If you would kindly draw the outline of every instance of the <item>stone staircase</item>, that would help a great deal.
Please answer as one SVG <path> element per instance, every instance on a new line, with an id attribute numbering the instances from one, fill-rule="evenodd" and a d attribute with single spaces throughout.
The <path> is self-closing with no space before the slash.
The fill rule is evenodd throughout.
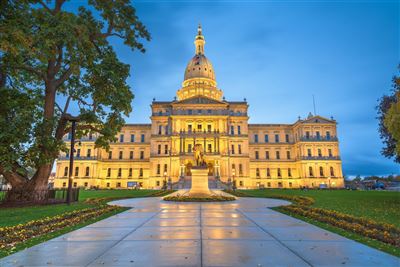
<path id="1" fill-rule="evenodd" d="M 172 184 L 172 189 L 178 190 L 181 189 L 190 189 L 191 187 L 191 176 L 183 176 L 185 177 L 181 177 L 178 182 Z M 227 183 L 224 183 L 214 176 L 209 176 L 208 179 L 208 185 L 210 189 L 227 189 L 228 187 Z"/>

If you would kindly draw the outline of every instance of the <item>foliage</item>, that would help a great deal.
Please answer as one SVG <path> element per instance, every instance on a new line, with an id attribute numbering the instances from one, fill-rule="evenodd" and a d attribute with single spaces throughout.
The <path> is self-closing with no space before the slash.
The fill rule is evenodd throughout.
<path id="1" fill-rule="evenodd" d="M 400 138 L 399 134 L 400 130 L 399 99 L 400 89 L 400 76 L 394 76 L 392 80 L 392 85 L 391 94 L 382 96 L 379 100 L 379 102 L 376 108 L 378 115 L 377 119 L 379 120 L 379 130 L 380 136 L 384 144 L 384 146 L 381 152 L 384 157 L 390 158 L 394 158 L 394 161 L 400 163 Z"/>
<path id="2" fill-rule="evenodd" d="M 233 201 L 237 199 L 234 197 L 225 196 L 219 195 L 215 195 L 204 197 L 198 197 L 184 196 L 178 195 L 176 196 L 168 196 L 163 199 L 163 200 L 168 201 L 187 202 L 214 202 Z"/>
<path id="3" fill-rule="evenodd" d="M 145 51 L 141 40 L 150 40 L 149 34 L 136 15 L 135 10 L 128 0 L 112 1 L 91 0 L 69 9 L 65 5 L 66 0 L 44 1 L 29 0 L 19 1 L 7 0 L 0 2 L 0 93 L 4 104 L 0 109 L 0 172 L 14 188 L 21 187 L 28 191 L 40 188 L 45 190 L 52 165 L 60 150 L 65 150 L 62 138 L 69 131 L 70 109 L 79 110 L 76 116 L 79 121 L 77 131 L 77 137 L 90 133 L 98 134 L 95 146 L 109 148 L 109 141 L 113 141 L 124 122 L 123 117 L 130 113 L 133 95 L 126 81 L 130 69 L 129 65 L 120 61 L 109 41 L 110 38 L 119 39 L 133 50 Z M 33 177 L 28 177 L 27 171 L 28 166 L 36 170 Z"/>

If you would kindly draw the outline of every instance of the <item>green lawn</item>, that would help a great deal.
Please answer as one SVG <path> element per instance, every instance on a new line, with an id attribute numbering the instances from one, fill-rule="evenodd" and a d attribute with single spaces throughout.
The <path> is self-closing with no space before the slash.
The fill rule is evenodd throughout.
<path id="1" fill-rule="evenodd" d="M 10 226 L 50 216 L 54 216 L 65 212 L 82 209 L 95 206 L 96 205 L 83 202 L 89 198 L 120 198 L 143 197 L 147 196 L 158 191 L 155 190 L 80 190 L 79 202 L 70 205 L 64 204 L 33 206 L 17 208 L 0 208 L 0 227 Z"/>
<path id="2" fill-rule="evenodd" d="M 378 191 L 359 191 L 337 190 L 311 190 L 307 191 L 297 190 L 273 189 L 267 189 L 263 190 L 240 190 L 244 193 L 258 197 L 273 197 L 277 195 L 299 195 L 312 197 L 315 201 L 314 207 L 334 210 L 359 217 L 365 217 L 380 222 L 385 222 L 400 227 L 400 192 Z"/>

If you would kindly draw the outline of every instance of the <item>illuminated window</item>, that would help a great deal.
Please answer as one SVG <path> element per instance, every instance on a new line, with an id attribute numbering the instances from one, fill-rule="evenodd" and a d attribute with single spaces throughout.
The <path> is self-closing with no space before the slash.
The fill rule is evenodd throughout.
<path id="1" fill-rule="evenodd" d="M 119 159 L 123 159 L 123 151 L 119 151 Z"/>
<path id="2" fill-rule="evenodd" d="M 311 177 L 315 176 L 313 174 L 313 169 L 310 165 L 309 170 L 309 176 Z"/>
<path id="3" fill-rule="evenodd" d="M 324 170 L 322 166 L 319 167 L 320 175 L 322 177 L 324 177 Z"/>
<path id="4" fill-rule="evenodd" d="M 85 176 L 89 176 L 90 172 L 90 168 L 88 167 L 86 167 L 85 174 Z"/>
<path id="5" fill-rule="evenodd" d="M 122 175 L 122 170 L 120 167 L 118 170 L 118 177 L 121 177 Z"/>
<path id="6" fill-rule="evenodd" d="M 110 177 L 111 175 L 111 168 L 108 168 L 107 171 L 107 177 Z"/>

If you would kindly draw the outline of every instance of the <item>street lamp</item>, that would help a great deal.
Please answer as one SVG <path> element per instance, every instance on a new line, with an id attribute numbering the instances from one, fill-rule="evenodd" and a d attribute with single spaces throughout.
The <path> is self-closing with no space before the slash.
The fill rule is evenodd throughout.
<path id="1" fill-rule="evenodd" d="M 233 183 L 232 189 L 235 191 L 236 190 L 236 186 L 235 173 L 235 169 L 232 169 L 232 173 Z"/>
<path id="2" fill-rule="evenodd" d="M 166 190 L 167 188 L 167 180 L 166 182 L 167 173 L 168 172 L 164 171 L 164 179 L 163 186 L 163 190 Z"/>
<path id="3" fill-rule="evenodd" d="M 70 149 L 70 153 L 69 172 L 68 181 L 67 200 L 67 204 L 70 205 L 72 200 L 72 191 L 73 171 L 74 152 L 75 138 L 76 124 L 79 120 L 80 119 L 69 114 L 66 114 L 66 119 L 71 122 L 71 132 Z"/>

